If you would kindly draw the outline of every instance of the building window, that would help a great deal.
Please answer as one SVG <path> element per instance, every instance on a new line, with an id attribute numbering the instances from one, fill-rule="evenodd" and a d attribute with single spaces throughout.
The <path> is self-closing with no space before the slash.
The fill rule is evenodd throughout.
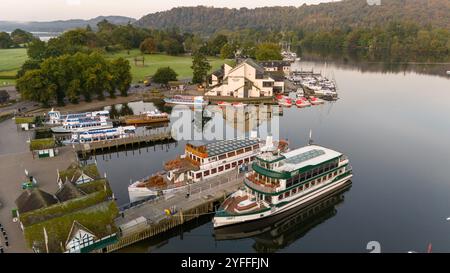
<path id="1" fill-rule="evenodd" d="M 263 82 L 263 87 L 272 87 L 273 86 L 273 82 Z"/>

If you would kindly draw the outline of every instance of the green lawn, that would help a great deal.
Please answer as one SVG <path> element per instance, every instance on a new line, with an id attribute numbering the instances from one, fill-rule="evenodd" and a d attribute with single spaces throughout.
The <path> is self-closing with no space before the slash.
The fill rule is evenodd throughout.
<path id="1" fill-rule="evenodd" d="M 17 49 L 0 49 L 0 87 L 4 85 L 11 85 L 15 84 L 15 80 L 10 78 L 11 76 L 15 76 L 18 70 L 21 66 L 27 59 L 26 49 L 22 48 Z M 2 77 L 3 75 L 6 79 Z"/>
<path id="2" fill-rule="evenodd" d="M 192 69 L 191 71 L 192 59 L 190 56 L 171 56 L 163 54 L 158 54 L 144 55 L 145 61 L 145 66 L 136 66 L 134 60 L 135 56 L 141 56 L 141 53 L 138 49 L 130 50 L 130 54 L 127 54 L 127 51 L 122 51 L 115 53 L 111 53 L 105 54 L 107 58 L 112 59 L 119 57 L 123 57 L 129 60 L 132 68 L 133 82 L 137 82 L 145 79 L 146 77 L 154 74 L 158 68 L 169 66 L 177 72 L 179 79 L 186 79 L 192 77 Z M 27 59 L 26 49 L 22 48 L 18 49 L 0 49 L 0 86 L 4 84 L 14 84 L 16 80 L 10 79 L 2 79 L 2 76 L 12 76 L 16 75 L 17 71 Z M 213 68 L 212 71 L 218 69 L 224 62 L 231 64 L 233 60 L 225 60 L 214 57 L 208 57 L 209 60 Z"/>
<path id="3" fill-rule="evenodd" d="M 0 73 L 3 73 L 2 74 L 6 72 L 17 71 L 21 66 L 28 58 L 27 54 L 26 49 L 22 48 L 17 48 L 19 49 L 0 49 Z"/>
<path id="4" fill-rule="evenodd" d="M 137 67 L 133 59 L 137 56 L 141 56 L 141 51 L 137 50 L 131 50 L 129 56 L 126 51 L 122 51 L 117 53 L 109 54 L 105 55 L 109 58 L 114 58 L 121 57 L 125 58 L 129 60 L 132 68 L 131 70 L 133 77 L 133 81 L 136 82 L 144 79 L 148 76 L 150 76 L 154 74 L 158 68 L 168 66 L 175 70 L 178 75 L 178 79 L 183 79 L 192 78 L 192 69 L 190 68 L 192 64 L 192 56 L 172 56 L 161 54 L 156 54 L 144 55 L 145 61 L 145 66 L 142 67 L 140 62 Z M 229 63 L 233 62 L 230 60 L 224 60 L 219 58 L 213 57 L 208 57 L 212 67 L 212 71 L 218 69 L 224 62 Z"/>

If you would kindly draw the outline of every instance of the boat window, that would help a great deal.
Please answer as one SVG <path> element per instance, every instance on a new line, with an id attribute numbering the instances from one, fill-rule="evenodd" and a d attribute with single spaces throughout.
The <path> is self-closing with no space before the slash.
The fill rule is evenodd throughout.
<path id="1" fill-rule="evenodd" d="M 217 171 L 217 169 L 215 168 L 213 169 L 211 169 L 211 174 L 215 174 Z"/>
<path id="2" fill-rule="evenodd" d="M 219 172 L 222 172 L 224 170 L 224 166 L 219 166 L 218 169 Z"/>
<path id="3" fill-rule="evenodd" d="M 282 200 L 283 198 L 283 194 L 281 194 L 278 196 L 278 200 Z"/>
<path id="4" fill-rule="evenodd" d="M 210 171 L 208 170 L 206 171 L 204 171 L 204 176 L 208 176 L 210 173 Z"/>

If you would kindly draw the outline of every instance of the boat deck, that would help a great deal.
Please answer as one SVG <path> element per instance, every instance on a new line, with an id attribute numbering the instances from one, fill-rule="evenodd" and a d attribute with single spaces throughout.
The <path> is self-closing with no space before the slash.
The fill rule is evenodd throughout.
<path id="1" fill-rule="evenodd" d="M 247 195 L 243 195 L 245 196 L 232 196 L 225 200 L 225 201 L 222 205 L 223 209 L 230 215 L 251 212 L 256 212 L 263 209 L 267 208 L 265 205 L 260 202 L 256 202 L 256 201 L 249 199 L 251 198 Z"/>

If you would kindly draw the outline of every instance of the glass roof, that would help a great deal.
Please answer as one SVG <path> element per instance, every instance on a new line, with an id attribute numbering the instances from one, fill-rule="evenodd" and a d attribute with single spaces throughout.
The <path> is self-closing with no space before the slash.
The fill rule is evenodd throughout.
<path id="1" fill-rule="evenodd" d="M 205 144 L 201 145 L 202 143 L 197 141 L 195 142 L 191 142 L 192 145 L 197 146 L 206 146 L 208 156 L 214 156 L 226 153 L 228 152 L 255 145 L 259 143 L 258 139 L 233 139 L 231 140 L 224 140 L 212 142 Z"/>
<path id="2" fill-rule="evenodd" d="M 298 164 L 303 162 L 317 157 L 325 154 L 325 151 L 316 149 L 314 149 L 294 156 L 289 158 L 285 159 L 285 163 L 292 164 Z"/>

